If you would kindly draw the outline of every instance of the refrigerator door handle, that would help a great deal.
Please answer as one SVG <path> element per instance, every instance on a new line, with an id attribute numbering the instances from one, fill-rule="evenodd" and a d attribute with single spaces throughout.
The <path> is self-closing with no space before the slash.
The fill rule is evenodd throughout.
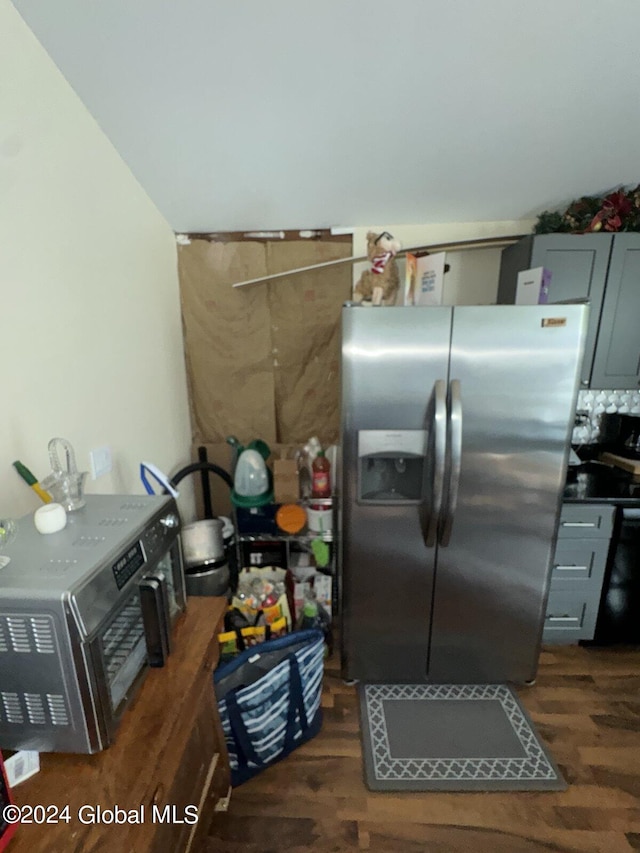
<path id="1" fill-rule="evenodd" d="M 449 466 L 449 477 L 447 503 L 444 519 L 439 535 L 439 543 L 443 548 L 449 545 L 454 518 L 456 509 L 461 466 L 462 440 L 462 411 L 461 384 L 459 380 L 451 380 L 450 384 L 448 405 L 449 411 L 448 432 L 450 457 Z"/>
<path id="2" fill-rule="evenodd" d="M 434 438 L 434 459 L 432 493 L 430 511 L 424 535 L 424 542 L 427 547 L 434 547 L 437 540 L 438 527 L 443 500 L 446 456 L 447 428 L 446 384 L 444 380 L 437 380 L 434 385 L 434 413 L 432 426 Z"/>

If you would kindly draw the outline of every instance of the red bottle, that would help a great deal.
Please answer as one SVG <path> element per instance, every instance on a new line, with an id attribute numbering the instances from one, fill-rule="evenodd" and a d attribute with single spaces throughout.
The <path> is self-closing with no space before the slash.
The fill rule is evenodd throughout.
<path id="1" fill-rule="evenodd" d="M 331 498 L 330 466 L 330 462 L 325 456 L 323 450 L 320 450 L 312 463 L 312 475 L 311 498 Z"/>

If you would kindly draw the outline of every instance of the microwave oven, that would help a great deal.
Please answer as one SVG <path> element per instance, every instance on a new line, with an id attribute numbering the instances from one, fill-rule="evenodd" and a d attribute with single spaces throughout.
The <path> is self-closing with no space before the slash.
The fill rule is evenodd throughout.
<path id="1" fill-rule="evenodd" d="M 42 535 L 35 530 L 32 514 L 18 520 L 15 540 L 2 551 L 0 575 L 0 748 L 62 752 L 93 753 L 104 749 L 114 740 L 118 724 L 151 665 L 161 666 L 170 650 L 172 627 L 187 605 L 180 539 L 180 518 L 174 498 L 167 496 L 87 495 L 85 507 L 68 514 L 66 527 L 57 533 Z"/>

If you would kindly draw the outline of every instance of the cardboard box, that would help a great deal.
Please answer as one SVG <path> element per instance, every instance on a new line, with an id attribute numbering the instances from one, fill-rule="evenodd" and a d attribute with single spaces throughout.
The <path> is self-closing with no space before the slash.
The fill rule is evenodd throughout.
<path id="1" fill-rule="evenodd" d="M 443 299 L 445 263 L 445 252 L 420 256 L 407 253 L 406 258 L 405 274 L 404 305 L 426 305 L 437 306 L 442 305 Z"/>
<path id="2" fill-rule="evenodd" d="M 548 304 L 549 287 L 551 280 L 551 271 L 542 267 L 538 267 L 522 271 L 518 274 L 515 300 L 515 304 L 527 305 Z"/>
<path id="3" fill-rule="evenodd" d="M 198 447 L 204 447 L 207 452 L 208 461 L 212 462 L 222 468 L 233 478 L 235 466 L 235 451 L 227 442 L 213 443 L 193 444 L 191 450 L 191 456 L 194 461 L 198 461 Z M 214 517 L 221 515 L 230 517 L 234 514 L 231 502 L 231 489 L 222 478 L 213 473 L 208 477 Z M 269 445 L 272 452 L 267 461 L 267 465 L 272 471 L 275 461 L 285 459 L 292 456 L 300 446 L 295 444 L 280 444 L 274 443 Z M 197 472 L 193 477 L 194 488 L 196 500 L 196 514 L 199 519 L 204 519 L 204 512 L 201 485 L 201 475 Z"/>
<path id="4" fill-rule="evenodd" d="M 314 591 L 318 604 L 324 608 L 331 619 L 332 615 L 332 577 L 318 573 L 314 578 Z"/>
<path id="5" fill-rule="evenodd" d="M 296 460 L 292 459 L 274 459 L 273 465 L 274 501 L 278 504 L 297 502 L 300 498 L 298 468 Z"/>

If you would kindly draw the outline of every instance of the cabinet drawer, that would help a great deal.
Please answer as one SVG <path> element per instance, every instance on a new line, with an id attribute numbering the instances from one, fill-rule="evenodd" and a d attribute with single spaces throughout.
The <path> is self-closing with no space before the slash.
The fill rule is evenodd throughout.
<path id="1" fill-rule="evenodd" d="M 599 606 L 599 590 L 594 594 L 573 595 L 563 592 L 551 592 L 549 596 L 543 631 L 543 643 L 555 644 L 570 643 L 576 642 L 581 639 L 593 639 Z"/>
<path id="2" fill-rule="evenodd" d="M 605 570 L 609 547 L 609 539 L 563 539 L 558 540 L 555 551 L 551 579 L 551 590 L 574 590 L 577 584 L 585 585 L 600 589 Z"/>
<path id="3" fill-rule="evenodd" d="M 217 748 L 214 718 L 217 712 L 214 705 L 212 681 L 209 675 L 204 680 L 203 688 L 197 701 L 197 706 L 191 719 L 177 723 L 189 727 L 190 735 L 182 755 L 178 771 L 172 780 L 167 780 L 166 786 L 161 786 L 153 799 L 157 814 L 165 817 L 165 821 L 157 820 L 156 833 L 154 840 L 153 853 L 186 851 L 195 824 L 175 822 L 172 813 L 174 808 L 177 819 L 193 819 L 193 811 L 186 812 L 187 806 L 194 807 L 202 806 L 208 793 L 207 786 L 211 781 L 210 770 L 215 770 Z"/>
<path id="4" fill-rule="evenodd" d="M 610 538 L 612 532 L 615 508 L 610 506 L 595 504 L 591 505 L 585 504 L 563 504 L 561 512 L 558 534 L 559 539 L 570 538 Z"/>

